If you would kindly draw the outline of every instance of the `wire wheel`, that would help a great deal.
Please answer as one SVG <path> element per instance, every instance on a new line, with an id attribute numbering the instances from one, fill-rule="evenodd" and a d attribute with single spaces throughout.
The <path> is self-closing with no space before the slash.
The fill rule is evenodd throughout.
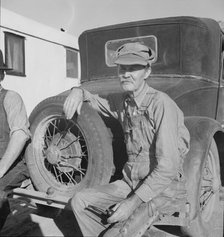
<path id="1" fill-rule="evenodd" d="M 63 109 L 64 97 L 58 96 L 46 99 L 35 108 L 30 117 L 32 140 L 27 149 L 25 155 L 28 168 L 33 182 L 36 189 L 45 192 L 50 188 L 56 193 L 67 196 L 71 196 L 78 190 L 95 185 L 108 183 L 111 177 L 113 163 L 112 140 L 107 128 L 98 113 L 91 108 L 88 104 L 84 103 L 81 111 L 81 115 L 75 116 L 70 120 L 66 119 L 63 113 Z"/>
<path id="2" fill-rule="evenodd" d="M 201 218 L 202 218 L 204 222 L 208 222 L 211 218 L 217 201 L 215 196 L 219 195 L 220 181 L 220 176 L 219 163 L 217 164 L 215 163 L 220 161 L 218 160 L 217 160 L 215 156 L 218 156 L 217 147 L 215 150 L 215 144 L 212 144 L 208 154 L 207 160 L 206 158 L 205 162 L 201 181 L 201 187 L 200 204 Z"/>
<path id="3" fill-rule="evenodd" d="M 69 187 L 76 185 L 84 178 L 87 170 L 88 162 L 88 156 L 87 145 L 80 127 L 71 120 L 69 121 L 64 118 L 59 116 L 49 117 L 40 124 L 39 132 L 36 133 L 33 138 L 34 143 L 40 148 L 36 150 L 39 161 L 38 164 L 40 169 L 46 169 L 49 175 L 49 179 L 63 185 L 67 185 Z"/>
<path id="4" fill-rule="evenodd" d="M 201 159 L 196 158 L 193 156 L 189 156 L 190 159 L 186 162 L 188 170 L 185 171 L 188 175 L 188 185 L 189 198 L 191 206 L 190 211 L 190 216 L 192 212 L 193 214 L 191 217 L 190 225 L 182 228 L 183 233 L 187 234 L 187 236 L 198 237 L 223 237 L 223 203 L 220 199 L 220 188 L 221 184 L 220 175 L 220 164 L 218 151 L 215 140 L 212 139 L 207 155 Z"/>

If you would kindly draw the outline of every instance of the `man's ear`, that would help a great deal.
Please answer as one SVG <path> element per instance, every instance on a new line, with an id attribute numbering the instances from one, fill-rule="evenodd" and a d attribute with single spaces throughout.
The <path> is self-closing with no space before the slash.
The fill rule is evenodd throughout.
<path id="1" fill-rule="evenodd" d="M 148 78 L 151 73 L 151 67 L 148 67 L 146 70 L 145 75 L 145 79 Z"/>

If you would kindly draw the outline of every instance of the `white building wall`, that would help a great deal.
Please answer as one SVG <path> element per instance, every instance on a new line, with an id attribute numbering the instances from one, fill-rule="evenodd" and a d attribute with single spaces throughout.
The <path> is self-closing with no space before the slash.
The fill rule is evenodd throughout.
<path id="1" fill-rule="evenodd" d="M 22 97 L 26 106 L 27 111 L 29 115 L 36 105 L 45 98 L 55 95 L 74 86 L 79 84 L 79 78 L 74 79 L 66 77 L 66 51 L 64 46 L 70 47 L 76 49 L 78 48 L 77 38 L 71 36 L 63 32 L 59 31 L 18 15 L 7 10 L 2 9 L 1 22 L 0 41 L 1 39 L 0 46 L 4 54 L 4 31 L 11 32 L 25 37 L 25 69 L 26 77 L 22 77 L 9 75 L 6 75 L 5 80 L 1 83 L 5 88 L 17 91 Z"/>

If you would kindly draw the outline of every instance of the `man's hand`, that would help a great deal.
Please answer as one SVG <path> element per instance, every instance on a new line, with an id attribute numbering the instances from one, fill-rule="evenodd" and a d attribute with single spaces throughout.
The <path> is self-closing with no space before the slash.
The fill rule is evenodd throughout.
<path id="1" fill-rule="evenodd" d="M 77 87 L 74 87 L 71 91 L 70 93 L 66 99 L 64 103 L 63 109 L 66 117 L 67 119 L 71 119 L 75 113 L 76 111 L 79 115 L 80 113 L 83 102 L 83 90 Z"/>
<path id="2" fill-rule="evenodd" d="M 110 216 L 107 220 L 108 223 L 111 223 L 123 221 L 127 219 L 142 202 L 142 201 L 135 193 L 134 195 L 115 205 L 116 206 L 112 209 L 114 212 L 111 217 Z"/>
<path id="3" fill-rule="evenodd" d="M 1 178 L 5 175 L 6 171 L 6 170 L 1 168 L 0 171 L 0 178 Z"/>

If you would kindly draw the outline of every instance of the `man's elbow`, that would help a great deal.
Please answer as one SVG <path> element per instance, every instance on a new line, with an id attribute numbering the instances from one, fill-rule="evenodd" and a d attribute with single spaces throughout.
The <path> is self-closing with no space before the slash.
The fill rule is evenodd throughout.
<path id="1" fill-rule="evenodd" d="M 16 139 L 17 142 L 21 144 L 25 144 L 30 138 L 30 135 L 25 132 L 26 131 L 21 130 L 17 130 L 13 132 L 11 136 L 11 139 Z"/>

